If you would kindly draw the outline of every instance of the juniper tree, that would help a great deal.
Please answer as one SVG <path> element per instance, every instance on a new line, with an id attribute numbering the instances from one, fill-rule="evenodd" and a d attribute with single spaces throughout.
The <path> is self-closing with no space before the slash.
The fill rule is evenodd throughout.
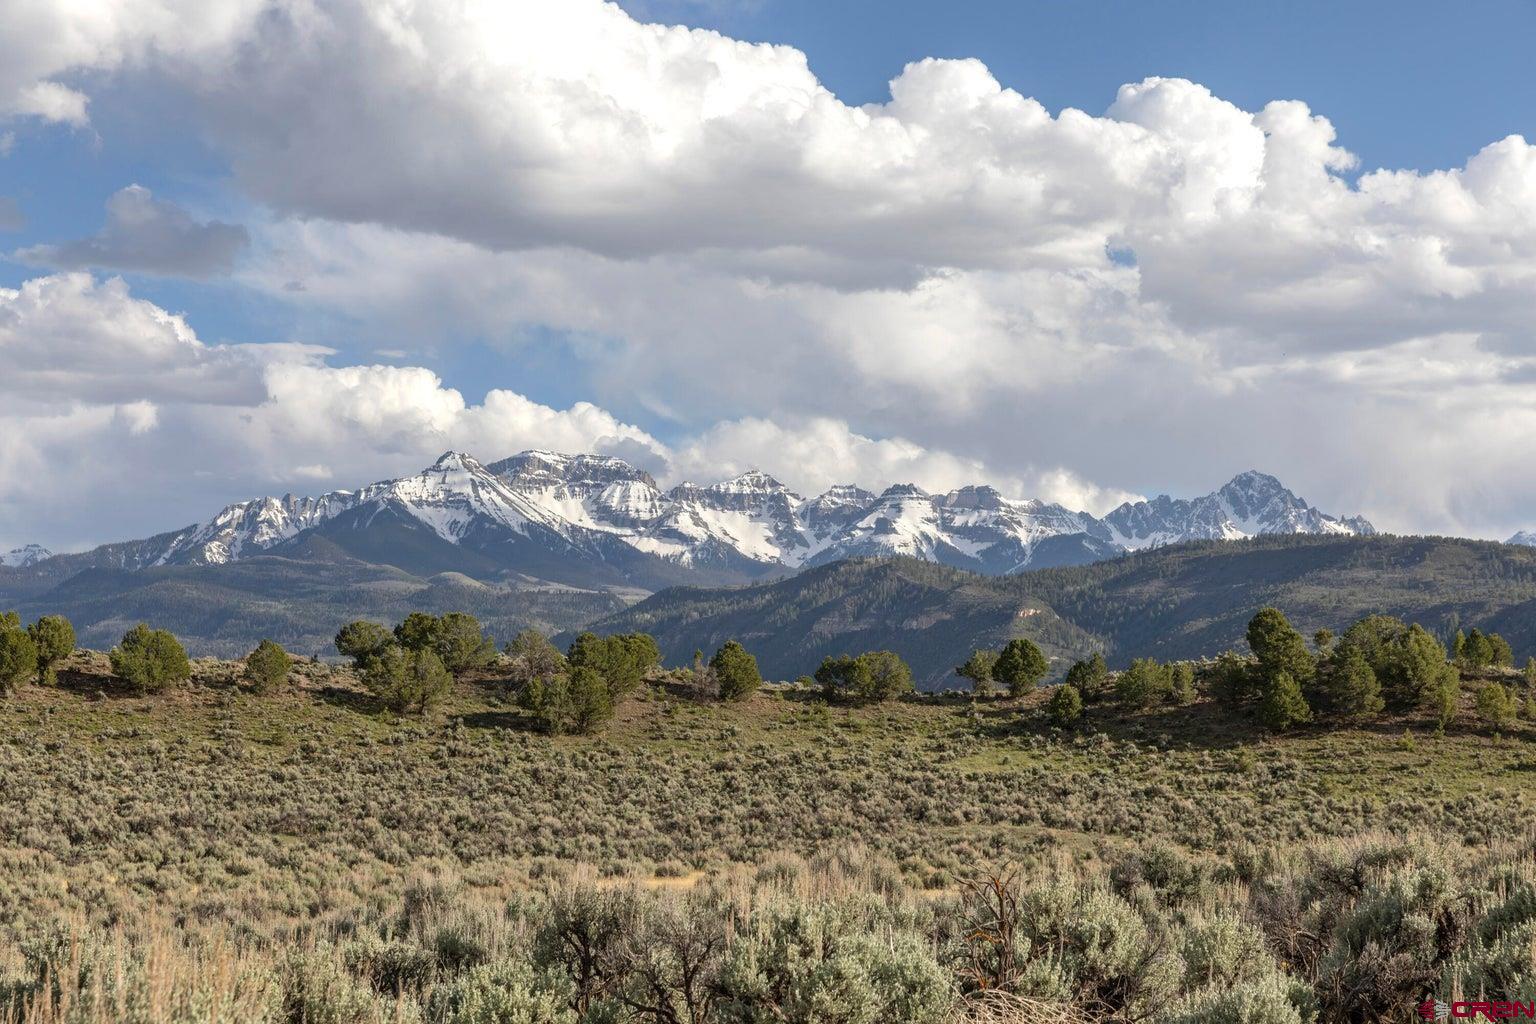
<path id="1" fill-rule="evenodd" d="M 1006 687 L 1010 697 L 1019 697 L 1032 691 L 1049 670 L 1049 663 L 1038 647 L 1028 638 L 1014 638 L 1008 642 L 1000 653 L 993 669 L 993 677 Z"/>
<path id="2" fill-rule="evenodd" d="M 1083 704 L 1080 693 L 1076 687 L 1067 682 L 1055 688 L 1047 705 L 1047 713 L 1050 719 L 1055 725 L 1066 728 L 1076 723 L 1082 714 Z"/>
<path id="3" fill-rule="evenodd" d="M 1064 682 L 1074 687 L 1084 699 L 1091 700 L 1099 698 L 1104 685 L 1109 675 L 1107 664 L 1101 652 L 1094 652 L 1089 658 L 1075 662 L 1068 670 Z"/>
<path id="4" fill-rule="evenodd" d="M 519 703 L 530 712 L 543 730 L 553 736 L 571 733 L 584 735 L 597 732 L 614 714 L 614 699 L 605 679 L 598 671 L 588 666 L 573 666 L 567 673 L 551 677 L 531 680 L 520 696 Z"/>
<path id="5" fill-rule="evenodd" d="M 746 701 L 756 692 L 762 681 L 755 658 L 736 640 L 728 640 L 716 653 L 709 664 L 717 679 L 721 699 L 731 701 Z"/>
<path id="6" fill-rule="evenodd" d="M 363 684 L 390 710 L 401 713 L 409 711 L 423 713 L 442 699 L 451 689 L 452 677 L 435 651 L 428 649 L 416 649 L 392 643 L 369 659 L 362 673 Z"/>
<path id="7" fill-rule="evenodd" d="M 1378 714 L 1384 709 L 1380 686 L 1375 673 L 1362 652 L 1353 648 L 1343 648 L 1334 659 L 1327 674 L 1323 677 L 1320 689 L 1330 710 L 1341 717 L 1352 717 Z"/>
<path id="8" fill-rule="evenodd" d="M 433 648 L 449 671 L 457 675 L 474 668 L 484 667 L 496 658 L 495 640 L 485 634 L 479 621 L 475 616 L 461 612 L 449 612 L 437 620 Z"/>
<path id="9" fill-rule="evenodd" d="M 174 684 L 188 680 L 191 674 L 190 662 L 185 650 L 178 640 L 168 631 L 150 628 L 141 622 L 126 633 L 119 644 L 108 653 L 113 672 L 140 692 L 159 693 Z"/>
<path id="10" fill-rule="evenodd" d="M 1476 698 L 1476 708 L 1479 715 L 1490 727 L 1497 729 L 1504 727 L 1514 716 L 1518 704 L 1514 694 L 1505 687 L 1495 682 L 1490 682 L 1483 685 L 1478 691 Z"/>
<path id="11" fill-rule="evenodd" d="M 1172 679 L 1167 667 L 1150 658 L 1134 659 L 1128 668 L 1120 673 L 1115 684 L 1116 699 L 1124 706 L 1134 708 L 1150 707 L 1166 701 L 1172 689 Z"/>
<path id="12" fill-rule="evenodd" d="M 256 694 L 264 694 L 273 691 L 286 680 L 291 669 L 292 659 L 282 646 L 265 638 L 245 659 L 244 677 Z"/>
<path id="13" fill-rule="evenodd" d="M 998 660 L 998 653 L 993 651 L 979 649 L 973 651 L 969 658 L 954 670 L 956 675 L 971 682 L 973 693 L 979 696 L 989 696 L 993 691 L 994 669 Z"/>
<path id="14" fill-rule="evenodd" d="M 0 616 L 0 695 L 13 692 L 36 674 L 38 665 L 38 653 L 36 645 L 27 632 L 20 627 L 19 619 L 12 612 Z"/>
<path id="15" fill-rule="evenodd" d="M 441 621 L 438 616 L 424 612 L 412 612 L 396 625 L 393 631 L 396 642 L 405 648 L 414 651 L 437 650 L 441 628 Z"/>
<path id="16" fill-rule="evenodd" d="M 1295 678 L 1288 672 L 1282 670 L 1269 677 L 1265 682 L 1259 708 L 1260 718 L 1268 728 L 1277 732 L 1284 731 L 1296 724 L 1311 721 L 1311 711 Z"/>
<path id="17" fill-rule="evenodd" d="M 26 630 L 37 651 L 37 670 L 39 681 L 50 684 L 54 681 L 58 664 L 73 653 L 76 643 L 76 633 L 68 619 L 58 615 L 42 616 Z"/>
<path id="18" fill-rule="evenodd" d="M 1185 706 L 1192 704 L 1197 700 L 1198 696 L 1195 686 L 1195 673 L 1194 666 L 1187 662 L 1180 662 L 1168 666 L 1169 680 L 1169 702 L 1176 705 Z"/>
<path id="19" fill-rule="evenodd" d="M 572 643 L 567 653 L 567 660 L 572 669 L 579 667 L 591 668 L 605 679 L 614 698 L 621 698 L 639 687 L 651 670 L 660 665 L 660 651 L 653 637 L 644 633 L 619 634 L 601 638 L 590 632 L 584 632 Z"/>
<path id="20" fill-rule="evenodd" d="M 334 643 L 338 653 L 353 660 L 354 668 L 362 669 L 371 658 L 382 654 L 384 650 L 395 642 L 392 634 L 385 626 L 371 621 L 359 620 L 344 626 L 337 634 Z"/>
<path id="21" fill-rule="evenodd" d="M 1296 684 L 1305 684 L 1311 680 L 1315 672 L 1315 662 L 1301 633 L 1295 629 L 1277 608 L 1266 607 L 1259 610 L 1249 622 L 1246 635 L 1247 642 L 1256 660 L 1260 678 L 1267 681 L 1282 672 L 1290 675 Z"/>

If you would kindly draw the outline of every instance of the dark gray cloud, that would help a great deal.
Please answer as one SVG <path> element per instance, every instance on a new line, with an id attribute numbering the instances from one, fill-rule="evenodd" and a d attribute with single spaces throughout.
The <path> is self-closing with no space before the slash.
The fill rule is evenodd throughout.
<path id="1" fill-rule="evenodd" d="M 142 273 L 203 278 L 229 273 L 250 239 L 243 226 L 215 221 L 198 221 L 176 204 L 154 198 L 149 189 L 133 184 L 114 194 L 107 202 L 107 222 L 98 234 L 84 239 L 35 246 L 17 251 L 16 258 L 30 264 L 65 269 L 102 268 Z"/>

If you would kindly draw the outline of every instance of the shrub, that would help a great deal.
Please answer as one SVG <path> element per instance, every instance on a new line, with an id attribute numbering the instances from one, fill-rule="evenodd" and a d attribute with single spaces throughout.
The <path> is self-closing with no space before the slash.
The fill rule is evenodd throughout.
<path id="1" fill-rule="evenodd" d="M 73 653 L 76 643 L 76 633 L 68 619 L 57 615 L 42 616 L 26 630 L 37 651 L 37 668 L 40 681 L 50 684 L 54 681 L 57 665 Z"/>
<path id="2" fill-rule="evenodd" d="M 749 699 L 762 682 L 755 657 L 746 651 L 742 645 L 734 640 L 729 640 L 721 647 L 710 661 L 710 667 L 717 677 L 720 697 L 725 700 L 742 701 Z"/>
<path id="3" fill-rule="evenodd" d="M 37 673 L 39 659 L 37 648 L 31 637 L 19 625 L 19 621 L 12 613 L 0 617 L 0 695 L 13 692 Z"/>
<path id="4" fill-rule="evenodd" d="M 442 699 L 452 687 L 452 677 L 436 653 L 429 649 L 413 649 L 393 644 L 368 660 L 362 675 L 363 684 L 390 710 L 401 713 L 413 710 L 421 714 Z"/>
<path id="5" fill-rule="evenodd" d="M 834 1022 L 901 1022 L 905 1024 L 943 1024 L 951 1008 L 950 979 L 925 941 L 905 930 L 895 930 L 881 937 L 859 922 L 853 911 L 837 905 L 782 904 L 760 911 L 747 934 L 739 937 L 725 957 L 720 980 L 722 1019 L 749 1024 L 770 1024 L 775 1021 Z"/>
<path id="6" fill-rule="evenodd" d="M 566 670 L 566 657 L 538 630 L 525 630 L 517 635 L 507 646 L 506 652 L 512 660 L 510 676 L 515 685 L 525 686 L 536 680 L 548 680 Z"/>
<path id="7" fill-rule="evenodd" d="M 1047 714 L 1052 723 L 1063 728 L 1072 727 L 1082 715 L 1083 703 L 1080 694 L 1076 687 L 1068 683 L 1064 683 L 1056 687 L 1047 705 Z"/>
<path id="8" fill-rule="evenodd" d="M 385 1004 L 375 993 L 357 983 L 325 952 L 291 952 L 284 962 L 281 974 L 284 1020 L 307 1024 L 373 1024 L 388 1019 Z"/>
<path id="9" fill-rule="evenodd" d="M 577 1024 L 577 1016 L 570 1006 L 568 989 L 547 976 L 538 975 L 527 962 L 509 959 L 478 967 L 447 984 L 435 987 L 427 1004 L 427 1019 L 442 1024 Z"/>
<path id="10" fill-rule="evenodd" d="M 993 676 L 1006 687 L 1010 697 L 1019 697 L 1031 691 L 1049 670 L 1049 662 L 1037 646 L 1028 638 L 1014 638 L 1007 643 L 999 655 L 993 669 Z"/>
<path id="11" fill-rule="evenodd" d="M 190 663 L 185 650 L 177 639 L 168 631 L 151 629 L 142 623 L 128 631 L 109 655 L 114 674 L 126 681 L 138 692 L 159 693 L 172 685 L 189 679 L 191 675 Z"/>
<path id="12" fill-rule="evenodd" d="M 359 620 L 344 626 L 335 637 L 335 647 L 339 653 L 352 659 L 355 668 L 362 669 L 370 659 L 382 654 L 395 640 L 387 628 L 375 622 Z"/>
<path id="13" fill-rule="evenodd" d="M 244 678 L 255 693 L 264 694 L 272 691 L 285 682 L 291 669 L 292 660 L 283 647 L 271 640 L 262 640 L 258 645 L 245 659 Z"/>

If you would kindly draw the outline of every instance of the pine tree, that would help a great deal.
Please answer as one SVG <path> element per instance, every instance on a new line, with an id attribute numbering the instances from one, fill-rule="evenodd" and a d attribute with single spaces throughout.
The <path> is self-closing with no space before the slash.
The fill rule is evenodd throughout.
<path id="1" fill-rule="evenodd" d="M 1323 692 L 1332 711 L 1343 717 L 1374 715 L 1385 709 L 1380 687 L 1374 671 L 1362 653 L 1357 649 L 1345 648 L 1324 681 Z"/>
<path id="2" fill-rule="evenodd" d="M 1267 679 L 1259 708 L 1261 719 L 1268 728 L 1277 732 L 1286 731 L 1294 725 L 1312 720 L 1311 711 L 1296 680 L 1289 672 L 1279 671 Z"/>

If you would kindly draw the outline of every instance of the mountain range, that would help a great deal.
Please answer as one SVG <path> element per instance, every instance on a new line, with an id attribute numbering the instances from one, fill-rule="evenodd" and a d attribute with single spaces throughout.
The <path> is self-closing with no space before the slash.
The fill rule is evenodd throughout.
<path id="1" fill-rule="evenodd" d="M 1157 498 L 1122 505 L 1101 518 L 1043 501 L 1012 499 L 981 483 L 934 495 L 907 483 L 876 494 L 849 483 L 806 498 L 756 469 L 715 484 L 682 483 L 664 491 L 647 472 L 609 456 L 529 451 L 485 465 L 465 453 L 449 452 L 418 474 L 312 497 L 262 497 L 228 506 L 208 521 L 141 540 L 110 544 L 79 554 L 52 556 L 35 546 L 6 556 L 6 564 L 57 577 L 92 567 L 134 571 L 153 567 L 232 564 L 261 554 L 303 559 L 320 544 L 345 556 L 422 575 L 453 571 L 480 580 L 517 578 L 582 587 L 627 587 L 650 591 L 677 584 L 733 584 L 777 576 L 855 556 L 906 556 L 990 575 L 1093 562 L 1131 551 L 1202 539 L 1229 540 L 1269 534 L 1372 535 L 1375 529 L 1363 517 L 1337 518 L 1310 506 L 1270 475 L 1245 471 L 1212 494 L 1191 499 Z"/>
<path id="2" fill-rule="evenodd" d="M 452 451 L 418 474 L 311 497 L 264 497 L 231 505 L 204 522 L 147 538 L 56 556 L 34 546 L 8 554 L 0 568 L 0 608 L 69 615 L 87 646 L 108 647 L 137 621 L 171 628 L 196 654 L 241 655 L 265 637 L 304 653 L 329 654 L 336 628 L 352 618 L 394 621 L 413 610 L 472 612 L 503 640 L 518 630 L 652 630 L 669 658 L 684 660 L 733 636 L 748 642 L 770 675 L 788 678 L 811 669 L 823 654 L 889 647 L 907 657 L 926 686 L 941 685 L 954 659 L 1017 634 L 1034 637 L 1061 665 L 1097 649 L 1121 664 L 1130 657 L 1208 654 L 1241 642 L 1243 624 L 1260 603 L 1278 603 L 1302 625 L 1338 627 L 1371 610 L 1403 614 L 1445 633 L 1458 621 L 1502 631 L 1521 653 L 1536 653 L 1536 548 L 1439 538 L 1379 538 L 1366 520 L 1325 515 L 1264 473 L 1244 472 L 1208 496 L 1130 502 L 1100 517 L 974 485 L 935 495 L 905 484 L 876 493 L 847 484 L 807 498 L 756 470 L 713 485 L 685 483 L 663 490 L 649 474 L 613 457 L 529 451 L 489 465 Z"/>

